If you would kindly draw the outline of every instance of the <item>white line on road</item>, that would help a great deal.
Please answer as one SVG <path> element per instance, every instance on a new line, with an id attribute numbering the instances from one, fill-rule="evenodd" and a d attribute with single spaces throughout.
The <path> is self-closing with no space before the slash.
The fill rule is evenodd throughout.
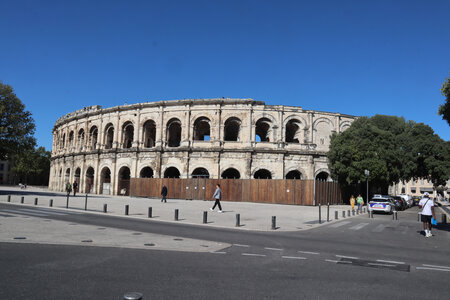
<path id="1" fill-rule="evenodd" d="M 318 255 L 321 253 L 316 252 L 304 251 L 297 251 L 300 253 L 307 254 Z"/>
<path id="2" fill-rule="evenodd" d="M 370 224 L 368 223 L 361 223 L 359 224 L 354 226 L 349 228 L 349 229 L 354 230 L 359 230 L 368 225 Z"/>
<path id="3" fill-rule="evenodd" d="M 243 256 L 251 256 L 260 257 L 264 257 L 267 255 L 260 254 L 246 253 L 242 253 Z"/>
<path id="4" fill-rule="evenodd" d="M 351 223 L 351 221 L 343 221 L 343 222 L 332 224 L 334 225 L 330 225 L 330 227 L 337 228 L 341 226 L 343 226 Z"/>
<path id="5" fill-rule="evenodd" d="M 423 264 L 423 266 L 428 267 L 441 268 L 446 269 L 450 269 L 450 267 L 446 266 L 433 265 Z"/>
<path id="6" fill-rule="evenodd" d="M 405 262 L 390 261 L 388 260 L 377 260 L 375 261 L 385 263 L 400 264 L 405 264 Z"/>
<path id="7" fill-rule="evenodd" d="M 264 249 L 268 250 L 279 251 L 283 251 L 283 249 L 277 248 L 273 248 L 265 247 Z"/>
<path id="8" fill-rule="evenodd" d="M 450 272 L 450 269 L 441 269 L 437 268 L 425 267 L 416 267 L 417 270 L 430 270 L 439 271 Z"/>
<path id="9" fill-rule="evenodd" d="M 327 259 L 324 261 L 330 262 L 342 264 L 352 264 L 352 262 L 350 261 L 343 261 L 331 260 Z"/>
<path id="10" fill-rule="evenodd" d="M 337 257 L 341 258 L 354 259 L 358 259 L 358 257 L 347 256 L 339 255 L 334 255 Z"/>
<path id="11" fill-rule="evenodd" d="M 247 248 L 251 246 L 247 245 L 239 244 L 233 244 L 234 246 L 241 247 L 247 247 Z"/>
<path id="12" fill-rule="evenodd" d="M 287 256 L 282 256 L 282 258 L 289 259 L 296 259 L 305 260 L 308 258 L 302 257 Z"/>
<path id="13" fill-rule="evenodd" d="M 368 265 L 378 266 L 391 267 L 397 267 L 394 265 L 390 264 L 374 263 L 368 263 Z"/>
<path id="14" fill-rule="evenodd" d="M 22 211 L 15 210 L 3 209 L 5 210 L 1 210 L 4 211 L 9 212 L 15 214 L 22 215 L 39 216 L 48 216 L 47 214 L 39 213 L 34 213 Z"/>
<path id="15" fill-rule="evenodd" d="M 211 252 L 209 253 L 218 254 L 228 254 L 225 252 Z"/>
<path id="16" fill-rule="evenodd" d="M 338 261 L 336 260 L 332 260 L 326 259 L 325 261 L 329 262 L 338 263 Z"/>
<path id="17" fill-rule="evenodd" d="M 379 224 L 376 228 L 371 231 L 374 232 L 382 232 L 386 226 L 387 225 L 381 224 Z"/>

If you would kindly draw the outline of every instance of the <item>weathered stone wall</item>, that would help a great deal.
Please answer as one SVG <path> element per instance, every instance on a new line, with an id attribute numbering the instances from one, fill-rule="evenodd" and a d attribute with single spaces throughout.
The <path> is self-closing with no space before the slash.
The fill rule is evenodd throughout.
<path id="1" fill-rule="evenodd" d="M 262 102 L 249 99 L 197 99 L 154 102 L 120 106 L 104 109 L 98 106 L 92 106 L 69 114 L 57 120 L 53 130 L 53 139 L 50 186 L 54 190 L 63 190 L 65 183 L 79 181 L 80 192 L 107 193 L 118 194 L 121 180 L 152 176 L 157 178 L 178 176 L 184 178 L 202 175 L 210 178 L 237 177 L 244 179 L 269 177 L 275 179 L 292 178 L 312 179 L 317 176 L 326 177 L 328 173 L 326 153 L 329 147 L 330 135 L 334 132 L 340 132 L 348 128 L 356 117 L 342 114 L 304 110 L 300 107 L 266 105 Z"/>

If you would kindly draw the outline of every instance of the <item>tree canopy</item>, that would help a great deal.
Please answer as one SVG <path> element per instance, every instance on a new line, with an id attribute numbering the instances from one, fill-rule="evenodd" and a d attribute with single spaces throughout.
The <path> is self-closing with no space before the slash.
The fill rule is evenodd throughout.
<path id="1" fill-rule="evenodd" d="M 28 149 L 24 151 L 19 155 L 14 155 L 14 165 L 13 170 L 16 175 L 19 182 L 30 184 L 43 185 L 47 185 L 49 177 L 50 169 L 50 162 L 51 152 L 46 151 L 44 147 L 40 147 L 36 149 Z"/>
<path id="2" fill-rule="evenodd" d="M 444 104 L 439 106 L 439 110 L 438 113 L 440 116 L 441 114 L 443 119 L 447 121 L 450 126 L 450 78 L 447 78 L 444 82 L 442 86 L 441 91 L 442 95 L 446 98 Z"/>
<path id="3" fill-rule="evenodd" d="M 5 159 L 23 151 L 34 148 L 36 142 L 33 136 L 35 128 L 35 124 L 30 112 L 25 110 L 25 106 L 17 96 L 13 93 L 13 88 L 0 82 L 0 159 Z"/>
<path id="4" fill-rule="evenodd" d="M 412 179 L 423 178 L 431 180 L 435 186 L 444 185 L 450 176 L 450 144 L 440 139 L 428 125 L 411 121 L 406 122 L 403 118 L 392 116 L 377 115 L 371 118 L 362 117 L 354 121 L 347 130 L 339 134 L 333 134 L 331 138 L 330 149 L 328 154 L 329 166 L 333 178 L 341 184 L 346 186 L 366 180 L 364 170 L 370 170 L 369 179 L 372 185 L 386 190 L 391 184 Z"/>

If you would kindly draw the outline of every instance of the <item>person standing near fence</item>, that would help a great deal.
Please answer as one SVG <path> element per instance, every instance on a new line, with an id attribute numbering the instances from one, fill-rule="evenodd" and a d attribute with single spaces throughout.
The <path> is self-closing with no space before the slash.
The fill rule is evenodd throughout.
<path id="1" fill-rule="evenodd" d="M 166 197 L 167 199 L 168 190 L 166 186 L 164 184 L 161 191 L 161 195 L 162 197 L 161 202 L 167 203 Z"/>
<path id="2" fill-rule="evenodd" d="M 66 188 L 67 196 L 69 196 L 71 192 L 72 188 L 70 183 L 68 181 L 66 184 Z"/>
<path id="3" fill-rule="evenodd" d="M 350 198 L 350 203 L 352 212 L 354 209 L 355 203 L 356 201 L 354 196 L 353 194 Z"/>
<path id="4" fill-rule="evenodd" d="M 358 210 L 361 210 L 363 205 L 364 205 L 363 197 L 359 194 L 356 200 L 358 206 Z"/>
<path id="5" fill-rule="evenodd" d="M 222 197 L 222 193 L 220 188 L 220 184 L 216 184 L 216 189 L 213 195 L 214 200 L 215 198 L 215 203 L 213 207 L 209 209 L 212 211 L 214 211 L 214 207 L 215 208 L 217 204 L 219 209 L 218 211 L 219 213 L 223 213 L 222 208 L 220 202 L 220 201 Z"/>
<path id="6" fill-rule="evenodd" d="M 73 195 L 76 196 L 76 193 L 78 188 L 78 184 L 75 180 L 72 186 L 73 188 Z"/>

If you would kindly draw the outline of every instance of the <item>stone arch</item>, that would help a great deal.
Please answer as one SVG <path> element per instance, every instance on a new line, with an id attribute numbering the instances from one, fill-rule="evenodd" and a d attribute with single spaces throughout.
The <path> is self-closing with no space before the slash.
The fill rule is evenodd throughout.
<path id="1" fill-rule="evenodd" d="M 155 147 L 156 135 L 156 125 L 155 121 L 151 120 L 144 121 L 146 122 L 143 125 L 143 138 L 144 148 L 151 148 Z"/>
<path id="2" fill-rule="evenodd" d="M 92 149 L 96 149 L 97 144 L 98 140 L 98 130 L 97 126 L 93 125 L 95 126 L 91 126 L 89 133 L 89 144 Z"/>
<path id="3" fill-rule="evenodd" d="M 122 146 L 124 149 L 129 148 L 130 148 L 133 146 L 134 136 L 134 126 L 132 122 L 130 121 L 126 121 L 122 126 Z"/>
<path id="4" fill-rule="evenodd" d="M 179 170 L 175 167 L 169 167 L 165 169 L 164 174 L 164 178 L 180 178 L 180 174 Z"/>
<path id="5" fill-rule="evenodd" d="M 314 175 L 315 180 L 321 180 L 328 181 L 330 177 L 329 171 L 325 169 L 320 169 L 315 172 L 315 177 Z"/>
<path id="6" fill-rule="evenodd" d="M 71 169 L 69 168 L 67 168 L 65 174 L 65 179 L 64 177 L 65 183 L 70 183 L 70 175 Z"/>
<path id="7" fill-rule="evenodd" d="M 153 178 L 154 176 L 154 172 L 152 168 L 147 166 L 141 169 L 139 177 L 142 178 Z"/>
<path id="8" fill-rule="evenodd" d="M 265 117 L 261 117 L 263 118 L 258 119 L 255 125 L 255 129 L 256 141 L 258 141 L 258 136 L 260 142 L 271 142 L 271 138 L 272 128 L 273 124 L 272 124 L 271 120 Z"/>
<path id="9" fill-rule="evenodd" d="M 224 141 L 239 141 L 240 132 L 241 124 L 242 123 L 240 119 L 236 117 L 230 117 L 225 121 L 224 126 Z"/>
<path id="10" fill-rule="evenodd" d="M 192 178 L 209 178 L 210 176 L 208 170 L 202 167 L 201 167 L 194 169 L 191 175 Z"/>
<path id="11" fill-rule="evenodd" d="M 314 144 L 315 144 L 320 148 L 324 149 L 327 148 L 330 142 L 330 137 L 331 135 L 334 130 L 334 126 L 332 122 L 327 118 L 323 117 L 314 121 L 313 126 L 313 130 L 314 134 L 313 138 Z"/>
<path id="12" fill-rule="evenodd" d="M 302 179 L 302 174 L 299 170 L 295 169 L 293 170 L 292 170 L 286 173 L 285 178 L 286 179 Z"/>
<path id="13" fill-rule="evenodd" d="M 199 117 L 194 121 L 193 130 L 193 139 L 196 140 L 205 141 L 209 141 L 210 139 L 211 126 L 211 122 L 209 118 L 202 116 L 203 117 Z"/>
<path id="14" fill-rule="evenodd" d="M 119 169 L 118 174 L 117 190 L 117 194 L 120 195 L 128 196 L 129 194 L 130 181 L 131 175 L 131 171 L 129 167 L 125 165 Z"/>
<path id="15" fill-rule="evenodd" d="M 167 143 L 168 147 L 179 147 L 181 143 L 181 137 L 182 129 L 181 125 L 182 125 L 180 120 L 176 118 L 171 118 L 167 123 L 166 129 L 167 131 Z"/>
<path id="16" fill-rule="evenodd" d="M 64 133 L 63 132 L 62 139 L 60 146 L 60 149 L 63 149 L 65 147 L 66 141 L 66 134 Z"/>
<path id="17" fill-rule="evenodd" d="M 351 122 L 349 121 L 345 121 L 341 123 L 340 126 L 340 132 L 342 132 L 349 128 L 351 126 Z"/>
<path id="18" fill-rule="evenodd" d="M 75 169 L 74 178 L 74 182 L 78 182 L 77 183 L 79 187 L 81 175 L 81 168 L 79 167 Z"/>
<path id="19" fill-rule="evenodd" d="M 318 124 L 322 122 L 324 122 L 328 124 L 331 128 L 332 131 L 335 131 L 335 128 L 333 122 L 329 118 L 325 117 L 320 117 L 316 119 L 315 119 L 313 123 L 313 129 L 315 129 Z"/>
<path id="20" fill-rule="evenodd" d="M 107 195 L 111 194 L 111 172 L 109 167 L 106 166 L 102 168 L 100 174 L 100 194 L 107 194 Z"/>
<path id="21" fill-rule="evenodd" d="M 253 178 L 256 179 L 272 179 L 272 174 L 269 170 L 262 168 L 257 170 L 256 170 L 253 175 Z"/>
<path id="22" fill-rule="evenodd" d="M 112 149 L 114 140 L 114 126 L 112 123 L 108 123 L 105 127 L 105 132 L 104 139 L 105 149 Z"/>
<path id="23" fill-rule="evenodd" d="M 231 167 L 229 168 L 228 168 L 222 172 L 221 177 L 224 179 L 240 179 L 240 172 L 236 169 Z"/>
<path id="24" fill-rule="evenodd" d="M 69 147 L 73 147 L 74 145 L 74 131 L 72 131 L 74 130 L 70 131 L 69 136 L 69 142 L 68 140 L 69 144 Z"/>
<path id="25" fill-rule="evenodd" d="M 85 176 L 85 193 L 88 193 L 95 192 L 94 189 L 94 184 L 95 172 L 93 167 L 89 166 L 86 171 Z"/>
<path id="26" fill-rule="evenodd" d="M 300 118 L 292 118 L 286 122 L 285 125 L 285 142 L 290 143 L 302 143 L 304 139 L 304 135 L 301 130 L 305 127 Z"/>
<path id="27" fill-rule="evenodd" d="M 78 132 L 77 139 L 77 143 L 79 148 L 83 148 L 84 146 L 85 137 L 85 133 L 84 128 L 81 128 Z"/>

